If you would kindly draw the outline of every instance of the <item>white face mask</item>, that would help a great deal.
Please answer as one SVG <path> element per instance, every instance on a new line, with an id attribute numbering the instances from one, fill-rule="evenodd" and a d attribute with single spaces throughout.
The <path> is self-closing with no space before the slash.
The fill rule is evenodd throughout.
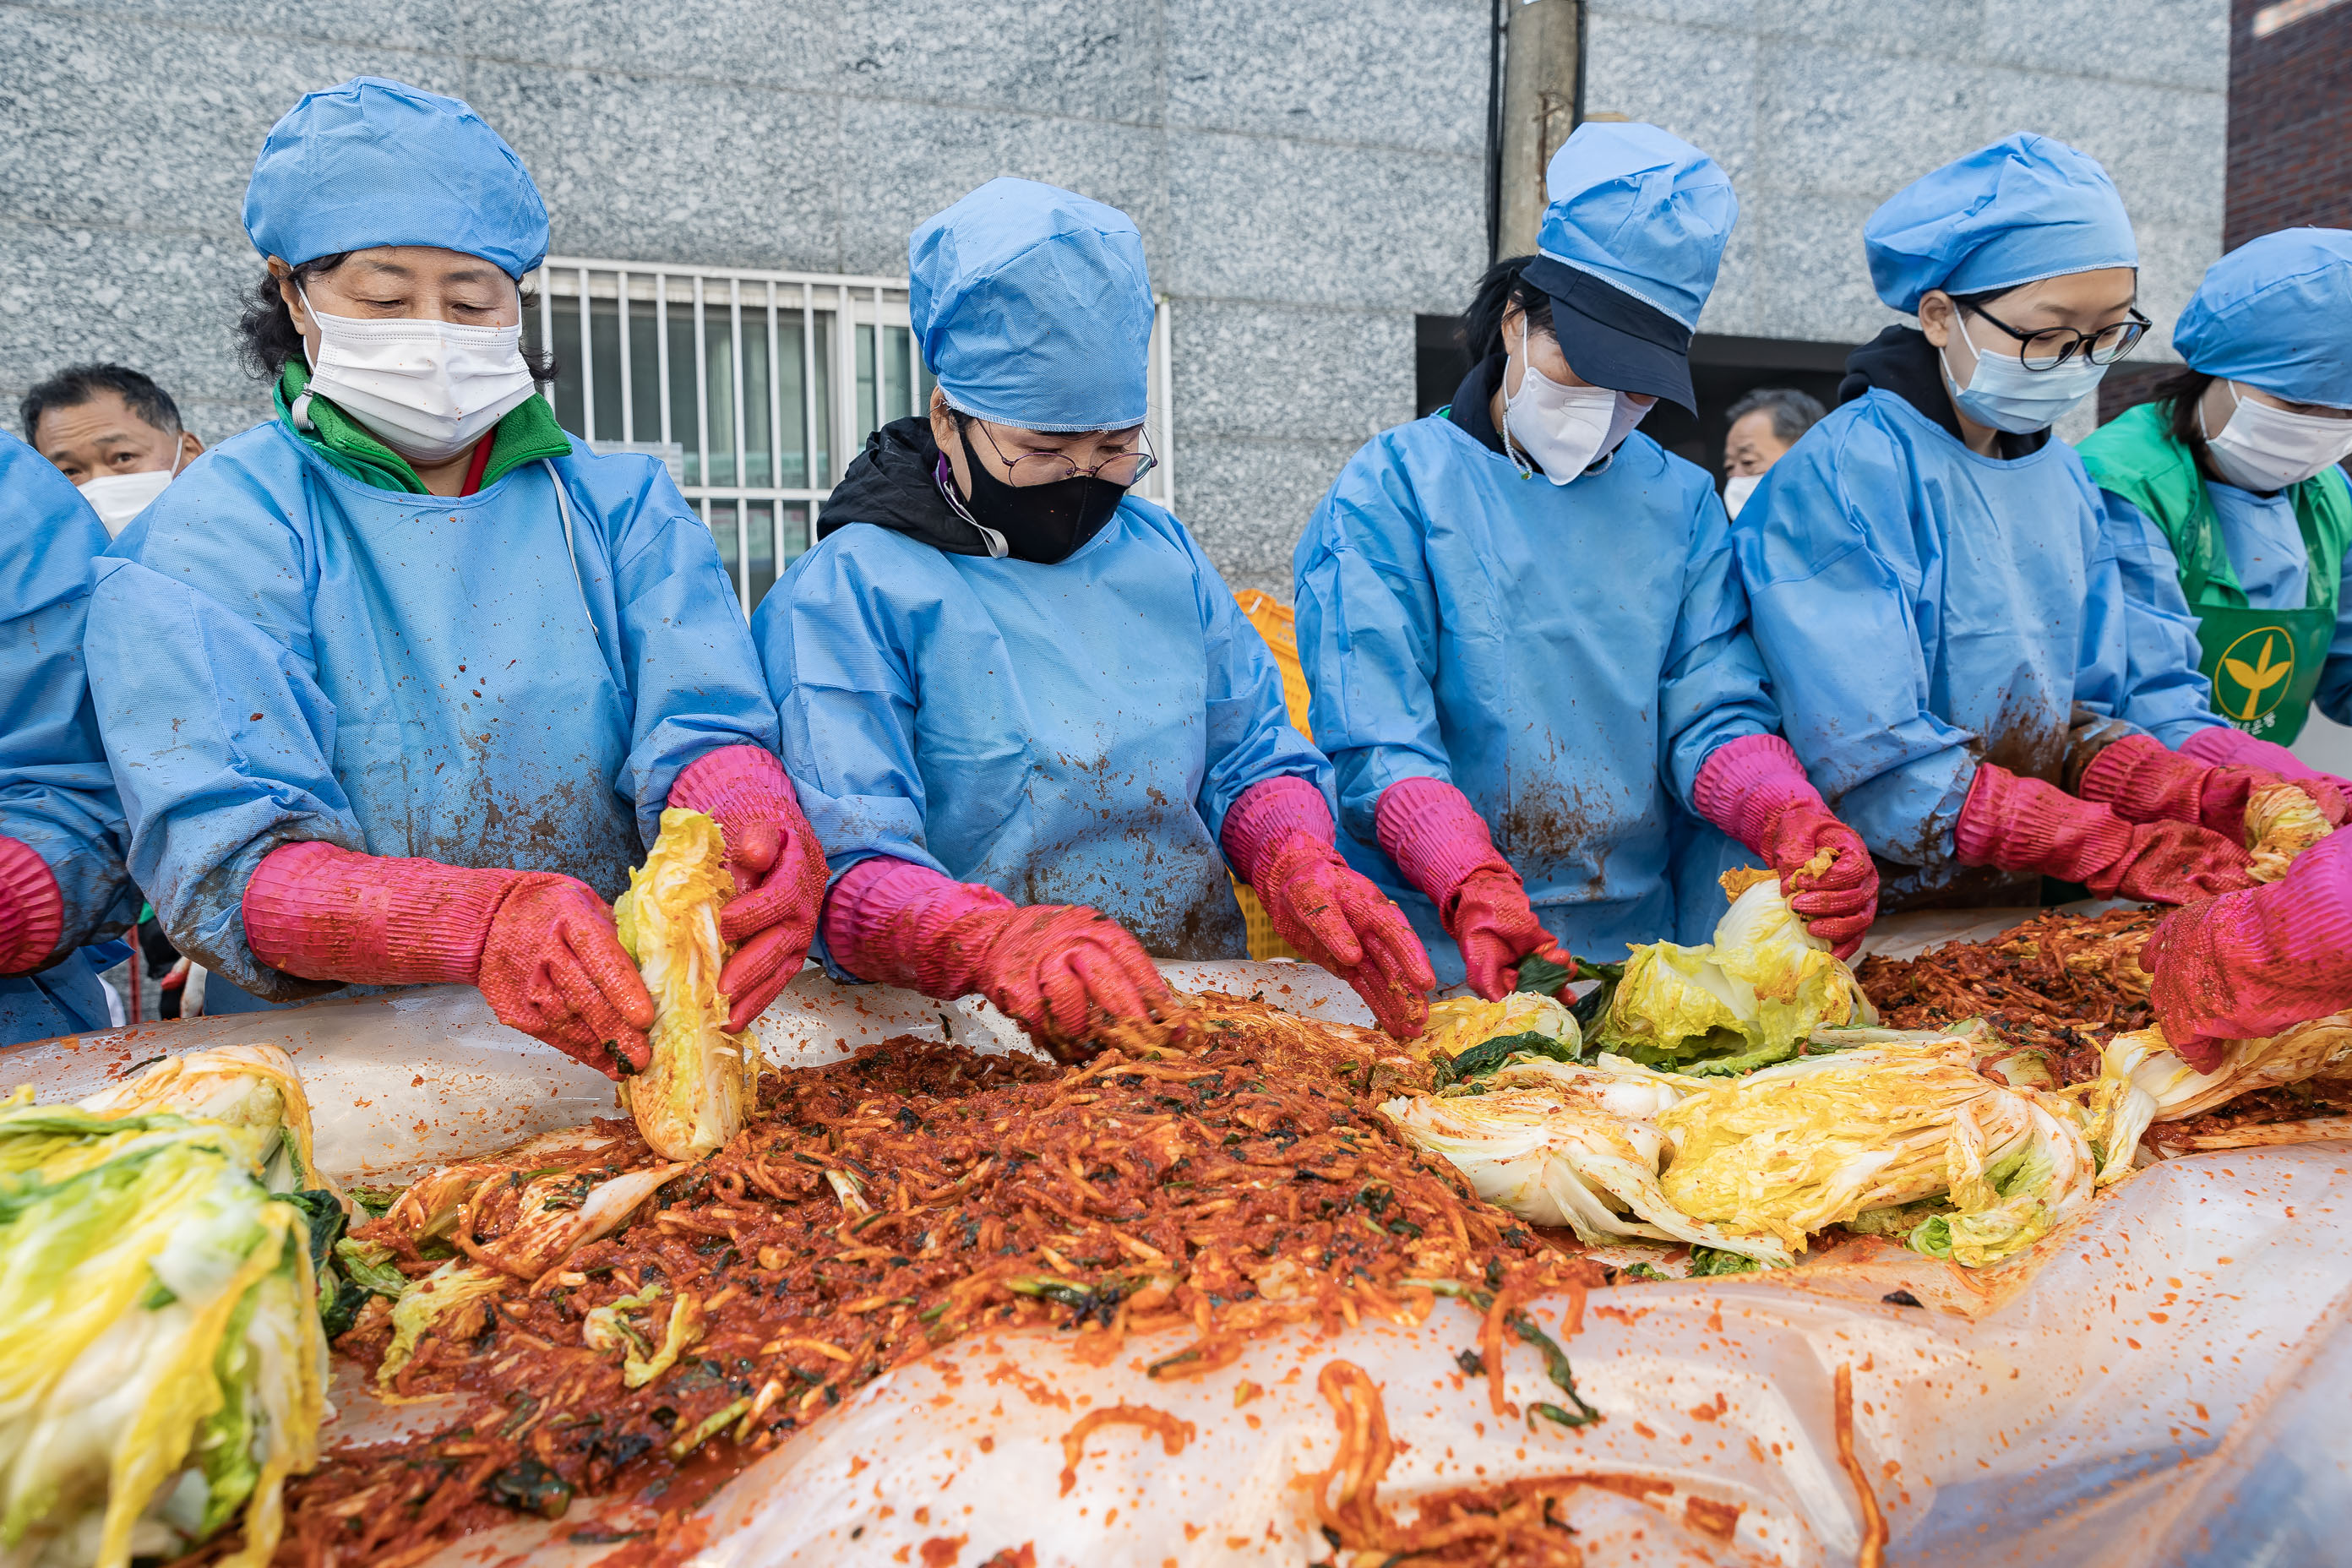
<path id="1" fill-rule="evenodd" d="M 1959 410 L 1977 423 L 2007 433 L 2025 436 L 2046 428 L 2097 389 L 2107 367 L 2090 363 L 2079 352 L 2060 365 L 2045 371 L 2029 371 L 2018 357 L 1986 352 L 1974 343 L 1957 310 L 1953 326 L 1976 356 L 1968 384 L 1963 387 L 1952 373 L 1947 353 L 1942 363 Z"/>
<path id="2" fill-rule="evenodd" d="M 1566 486 L 1605 454 L 1612 452 L 1640 422 L 1651 405 L 1608 388 L 1568 386 L 1549 379 L 1528 362 L 1517 393 L 1506 391 L 1506 446 L 1515 441 L 1555 486 Z M 1522 353 L 1525 359 L 1525 329 L 1523 325 Z"/>
<path id="3" fill-rule="evenodd" d="M 81 482 L 78 487 L 84 500 L 91 506 L 110 537 L 117 537 L 151 503 L 162 494 L 176 475 L 185 446 L 175 437 L 173 465 L 170 470 L 152 470 L 125 474 L 100 475 Z"/>
<path id="4" fill-rule="evenodd" d="M 1736 519 L 1759 482 L 1761 476 L 1743 475 L 1731 477 L 1727 479 L 1722 498 L 1729 517 Z"/>
<path id="5" fill-rule="evenodd" d="M 320 343 L 308 392 L 327 398 L 357 419 L 394 451 L 415 461 L 445 462 L 467 449 L 509 411 L 534 394 L 534 383 L 520 352 L 520 327 L 469 327 L 423 318 L 359 319 L 329 315 L 315 310 L 302 292 L 303 302 L 320 330 Z"/>
<path id="6" fill-rule="evenodd" d="M 2235 382 L 2226 382 L 2234 407 L 2219 433 L 2208 430 L 2201 401 L 2199 411 L 2200 426 L 2206 431 L 2207 451 L 2211 464 L 2225 480 L 2242 488 L 2261 492 L 2276 491 L 2310 479 L 2352 452 L 2352 419 L 2297 414 L 2240 396 Z"/>

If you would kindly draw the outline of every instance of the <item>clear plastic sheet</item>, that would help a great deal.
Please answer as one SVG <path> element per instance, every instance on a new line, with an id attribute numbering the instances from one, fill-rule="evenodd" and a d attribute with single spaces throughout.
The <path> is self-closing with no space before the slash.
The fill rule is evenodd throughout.
<path id="1" fill-rule="evenodd" d="M 1076 1360 L 1068 1335 L 977 1335 L 877 1381 L 731 1481 L 708 1505 L 696 1564 L 977 1563 L 1026 1543 L 1040 1564 L 1302 1563 L 1331 1558 L 1299 1479 L 1330 1462 L 1339 1431 L 1315 1380 L 1328 1361 L 1349 1360 L 1380 1382 L 1401 1453 L 1381 1496 L 1404 1519 L 1429 1489 L 1564 1476 L 1592 1477 L 1562 1506 L 1591 1563 L 1851 1563 L 1861 1542 L 1860 1503 L 1834 1452 L 1832 1384 L 1840 1365 L 1852 1369 L 1856 1452 L 1891 1526 L 1888 1563 L 1939 1566 L 2327 1562 L 2352 1526 L 2351 1445 L 2340 1415 L 2352 1383 L 2352 1144 L 2323 1142 L 2221 1152 L 2165 1162 L 2126 1180 L 2016 1273 L 1989 1280 L 1873 1242 L 1786 1275 L 1631 1285 L 1592 1292 L 1581 1331 L 1563 1338 L 1582 1393 L 1607 1418 L 1582 1430 L 1497 1417 L 1454 1358 L 1477 1340 L 1477 1314 L 1443 1300 L 1425 1322 L 1270 1335 L 1213 1375 L 1171 1384 L 1142 1370 L 1185 1341 L 1132 1341 L 1105 1367 Z M 320 1160 L 341 1177 L 404 1173 L 614 1110 L 606 1081 L 494 1023 L 471 992 L 441 990 L 37 1044 L 0 1054 L 0 1084 L 70 1099 L 151 1055 L 231 1040 L 276 1039 L 295 1053 L 317 1110 Z M 779 1063 L 824 1061 L 895 1034 L 947 1035 L 989 1051 L 1017 1042 L 992 1008 L 831 984 L 811 971 L 759 1025 L 763 1047 Z M 592 1524 L 643 1525 L 626 1504 L 583 1500 L 552 1526 L 534 1520 L 456 1544 L 439 1563 L 591 1563 L 612 1549 L 568 1542 Z M 1175 984 L 1248 993 L 1311 1014 L 1362 1023 L 1361 1006 L 1334 980 L 1303 965 L 1169 964 Z M 449 1414 L 432 1405 L 383 1408 L 344 1366 L 330 1444 L 429 1429 Z M 1194 1428 L 1178 1453 L 1137 1426 L 1106 1425 L 1087 1437 L 1065 1496 L 1063 1438 L 1087 1411 L 1120 1404 L 1163 1411 Z M 1556 1397 L 1536 1351 L 1513 1342 L 1505 1359 L 1514 1405 Z M 1532 1315 L 1559 1335 L 1562 1302 L 1538 1300 Z"/>

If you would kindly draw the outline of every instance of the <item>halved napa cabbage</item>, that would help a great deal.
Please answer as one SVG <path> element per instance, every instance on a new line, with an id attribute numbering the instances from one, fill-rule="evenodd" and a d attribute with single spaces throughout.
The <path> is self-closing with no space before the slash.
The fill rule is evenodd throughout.
<path id="1" fill-rule="evenodd" d="M 1789 910 L 1775 877 L 1736 870 L 1723 879 L 1732 900 L 1707 945 L 1693 948 L 1664 942 L 1634 947 L 1595 1034 L 1597 1044 L 1646 1064 L 1697 1073 L 1741 1072 L 1790 1058 L 1814 1029 L 1874 1024 L 1876 1016 L 1848 967 Z"/>
<path id="2" fill-rule="evenodd" d="M 621 940 L 636 962 L 656 1009 L 647 1070 L 624 1082 L 622 1091 L 641 1132 L 657 1152 L 672 1160 L 694 1160 L 717 1151 L 740 1131 L 755 1100 L 759 1058 L 752 1036 L 726 1032 L 728 1001 L 717 984 L 728 952 L 719 931 L 718 910 L 733 890 L 719 825 L 707 815 L 674 807 L 663 811 L 659 834 L 645 866 L 631 872 L 631 887 L 614 906 Z"/>
<path id="3" fill-rule="evenodd" d="M 161 1058 L 136 1074 L 78 1101 L 79 1108 L 100 1116 L 118 1117 L 157 1110 L 222 1124 L 251 1133 L 264 1182 L 271 1192 L 338 1189 L 314 1164 L 311 1119 L 306 1094 L 290 1056 L 278 1045 L 257 1043 L 209 1048 Z"/>
<path id="4" fill-rule="evenodd" d="M 1949 1214 L 1920 1224 L 1912 1233 L 1913 1246 L 1974 1266 L 2008 1257 L 2079 1210 L 2092 1194 L 2090 1153 L 2071 1106 L 2061 1099 L 1998 1087 L 1974 1071 L 1966 1043 L 1949 1041 L 1869 1047 L 1785 1063 L 1740 1079 L 1712 1082 L 1659 1115 L 1659 1125 L 1675 1145 L 1661 1184 L 1683 1213 L 1739 1237 L 1771 1237 L 1796 1252 L 1820 1229 L 1872 1213 L 1941 1197 Z"/>
<path id="5" fill-rule="evenodd" d="M 2160 1026 L 2115 1036 L 2102 1049 L 2102 1073 L 2089 1092 L 2086 1107 L 2090 1138 L 2102 1151 L 2097 1180 L 2105 1185 L 2129 1173 L 2142 1138 L 2152 1122 L 2185 1120 L 2253 1090 L 2344 1074 L 2352 1065 L 2352 1013 L 2337 1013 L 2264 1038 L 2225 1042 L 2221 1064 L 2210 1073 L 2199 1073 L 2171 1049 Z"/>
<path id="6" fill-rule="evenodd" d="M 2255 791 L 2249 799 L 2243 816 L 2243 828 L 2250 857 L 2249 874 L 2258 882 L 2271 882 L 2284 876 L 2294 858 L 2332 831 L 2315 802 L 2305 792 L 2290 783 L 2281 782 Z"/>
<path id="7" fill-rule="evenodd" d="M 134 1555 L 178 1556 L 241 1518 L 245 1545 L 225 1563 L 252 1568 L 268 1562 L 281 1534 L 283 1479 L 315 1464 L 327 1362 L 302 1209 L 263 1186 L 247 1130 L 153 1110 L 108 1115 L 76 1107 L 38 1108 L 23 1090 L 0 1109 L 0 1561 L 123 1568 Z"/>
<path id="8" fill-rule="evenodd" d="M 1506 1066 L 1484 1092 L 1458 1097 L 1413 1095 L 1389 1100 L 1381 1109 L 1411 1143 L 1446 1159 L 1462 1171 L 1480 1195 L 1539 1226 L 1569 1226 L 1588 1244 L 1637 1238 L 1687 1242 L 1733 1251 L 1768 1264 L 1786 1265 L 1790 1253 L 1773 1238 L 1738 1236 L 1688 1217 L 1662 1191 L 1656 1175 L 1668 1144 L 1653 1118 L 1683 1092 L 1668 1079 L 1612 1057 L 1593 1067 L 1541 1060 Z"/>
<path id="9" fill-rule="evenodd" d="M 1573 1044 L 1580 1038 L 1573 1014 L 1556 998 L 1531 993 L 1514 992 L 1495 1002 L 1470 995 L 1432 1004 L 1424 1034 L 1404 1048 L 1425 1059 L 1436 1049 L 1455 1057 L 1490 1039 L 1532 1032 Z"/>

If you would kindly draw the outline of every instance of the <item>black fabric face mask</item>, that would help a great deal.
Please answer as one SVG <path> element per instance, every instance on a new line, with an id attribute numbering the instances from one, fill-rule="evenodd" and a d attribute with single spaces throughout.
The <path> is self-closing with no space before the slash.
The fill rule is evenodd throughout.
<path id="1" fill-rule="evenodd" d="M 1109 521 L 1128 489 L 1093 476 L 1081 475 L 1049 484 L 1017 488 L 992 475 L 973 450 L 968 428 L 960 432 L 972 490 L 965 504 L 974 523 L 1003 537 L 1011 558 L 1044 564 L 1058 563 L 1077 551 Z"/>

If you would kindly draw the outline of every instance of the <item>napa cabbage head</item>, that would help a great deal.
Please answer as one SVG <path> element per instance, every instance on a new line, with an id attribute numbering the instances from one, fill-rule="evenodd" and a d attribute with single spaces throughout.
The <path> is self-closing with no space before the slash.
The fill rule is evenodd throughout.
<path id="1" fill-rule="evenodd" d="M 240 1129 L 253 1140 L 255 1158 L 271 1192 L 337 1189 L 314 1163 L 311 1113 L 300 1079 L 288 1052 L 274 1044 L 257 1043 L 209 1048 L 160 1058 L 139 1072 L 77 1102 L 82 1110 L 110 1117 L 158 1110 Z"/>
<path id="2" fill-rule="evenodd" d="M 1424 1060 L 1438 1050 L 1455 1058 L 1489 1039 L 1533 1033 L 1574 1045 L 1581 1040 L 1574 1015 L 1556 998 L 1531 993 L 1513 992 L 1494 1002 L 1472 995 L 1433 1003 L 1423 1035 L 1403 1047 Z"/>
<path id="3" fill-rule="evenodd" d="M 0 1556 L 21 1561 L 70 1561 L 121 1568 L 135 1555 L 177 1556 L 236 1521 L 247 1539 L 230 1563 L 267 1563 L 279 1538 L 283 1480 L 315 1463 L 327 1366 L 303 1210 L 265 1189 L 240 1130 L 159 1111 L 105 1116 L 73 1107 L 38 1108 L 23 1093 L 0 1110 Z"/>
<path id="4" fill-rule="evenodd" d="M 717 984 L 728 952 L 719 931 L 718 910 L 733 890 L 719 826 L 705 814 L 672 807 L 662 812 L 660 832 L 644 867 L 631 871 L 631 888 L 614 904 L 620 940 L 636 962 L 656 1010 L 646 1071 L 624 1081 L 622 1092 L 647 1143 L 668 1159 L 691 1161 L 715 1152 L 742 1129 L 755 1100 L 759 1058 L 752 1035 L 727 1032 L 728 1001 Z"/>
<path id="5" fill-rule="evenodd" d="M 1727 873 L 1722 880 L 1732 900 L 1707 945 L 1693 948 L 1664 942 L 1633 948 L 1595 1035 L 1600 1045 L 1653 1065 L 1696 1072 L 1747 1071 L 1789 1058 L 1814 1030 L 1875 1023 L 1875 1015 L 1847 966 L 1788 908 L 1776 876 L 1750 870 Z"/>
<path id="6" fill-rule="evenodd" d="M 1740 1079 L 1714 1081 L 1660 1114 L 1659 1122 L 1675 1147 L 1662 1179 L 1666 1194 L 1685 1213 L 1739 1236 L 1770 1236 L 1793 1251 L 1804 1248 L 1811 1234 L 1866 1211 L 1913 1203 L 1949 1190 L 1948 1148 L 1964 1110 L 1984 1143 L 1986 1163 L 2008 1159 L 2027 1143 L 2034 1130 L 2032 1101 L 1976 1074 L 1964 1042 L 1863 1048 L 1785 1063 Z"/>

